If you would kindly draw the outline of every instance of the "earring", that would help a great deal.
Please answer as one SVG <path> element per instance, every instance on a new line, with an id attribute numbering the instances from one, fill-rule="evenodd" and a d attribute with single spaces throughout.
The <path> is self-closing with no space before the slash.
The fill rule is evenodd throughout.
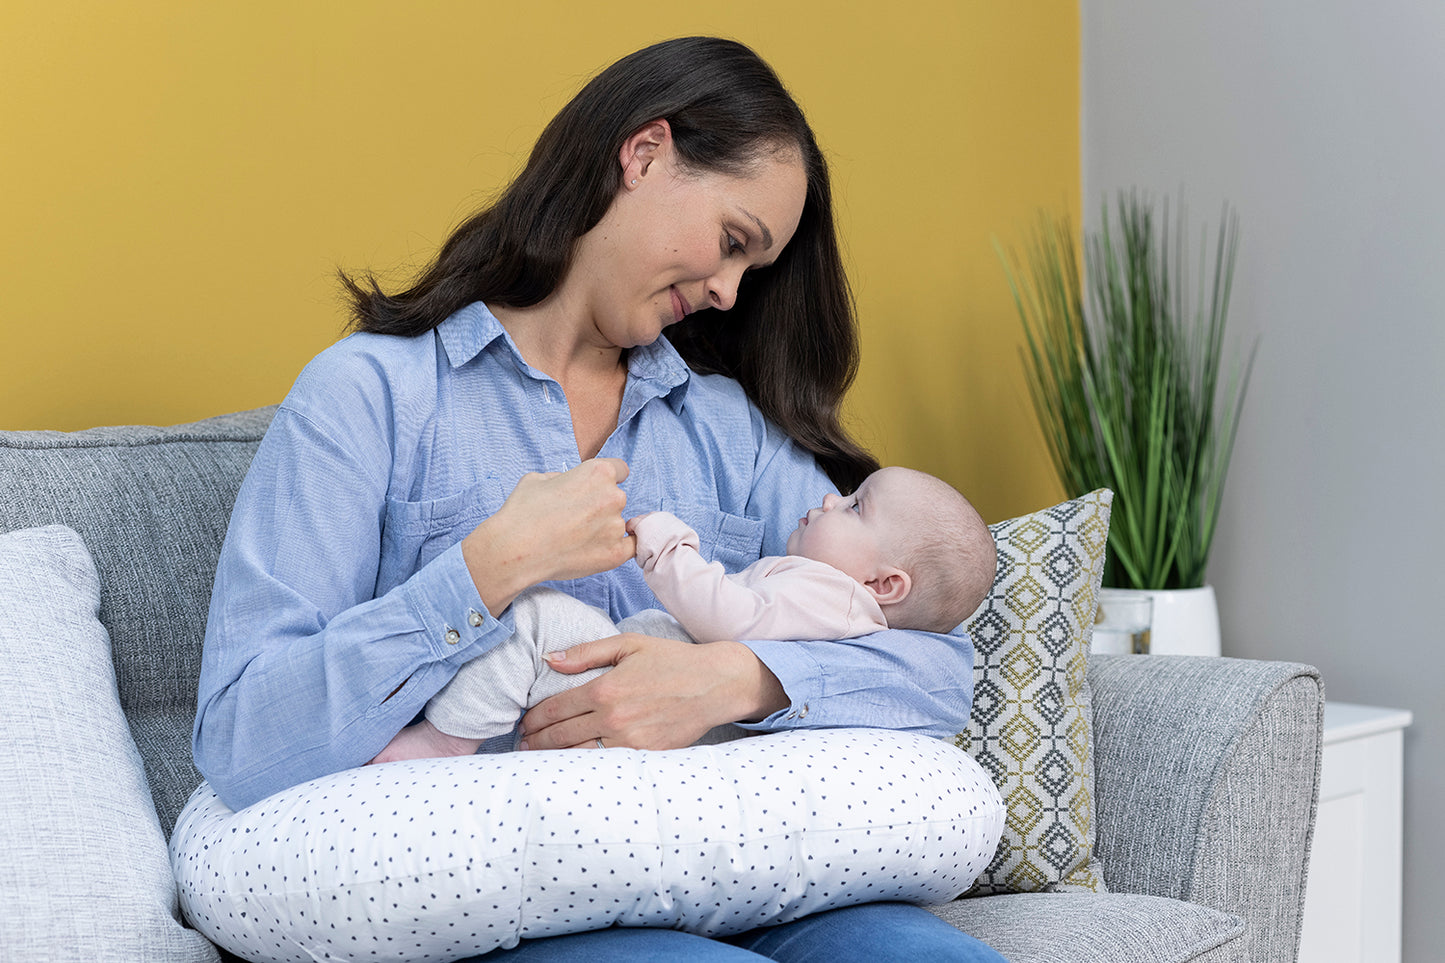
<path id="1" fill-rule="evenodd" d="M 631 182 L 632 185 L 636 185 L 638 182 L 636 178 L 633 178 Z"/>

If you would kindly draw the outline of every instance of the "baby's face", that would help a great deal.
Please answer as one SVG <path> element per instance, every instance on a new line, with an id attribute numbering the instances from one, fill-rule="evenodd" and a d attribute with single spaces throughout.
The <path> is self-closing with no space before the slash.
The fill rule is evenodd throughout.
<path id="1" fill-rule="evenodd" d="M 848 496 L 826 495 L 821 507 L 810 510 L 787 540 L 787 554 L 806 557 L 829 564 L 861 582 L 867 582 L 881 563 L 891 562 L 892 546 L 902 525 L 901 511 L 906 510 L 903 479 L 890 469 L 884 469 L 869 476 L 855 492 Z"/>

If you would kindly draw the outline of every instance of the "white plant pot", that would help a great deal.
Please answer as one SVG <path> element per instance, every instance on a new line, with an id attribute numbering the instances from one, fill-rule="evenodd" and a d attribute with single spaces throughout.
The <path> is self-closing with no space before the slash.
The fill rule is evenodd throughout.
<path id="1" fill-rule="evenodd" d="M 1213 656 L 1221 656 L 1221 640 L 1217 601 L 1212 585 L 1194 589 L 1168 590 L 1152 590 L 1148 593 L 1154 599 L 1150 654 Z"/>
<path id="2" fill-rule="evenodd" d="M 1146 594 L 1153 601 L 1148 640 L 1149 654 L 1216 656 L 1221 655 L 1221 641 L 1216 597 L 1211 585 L 1195 589 L 1171 590 L 1145 590 L 1101 589 L 1099 603 L 1101 611 L 1107 612 L 1114 601 Z M 1129 652 L 1127 637 L 1101 631 L 1102 626 L 1095 626 L 1096 652 Z"/>

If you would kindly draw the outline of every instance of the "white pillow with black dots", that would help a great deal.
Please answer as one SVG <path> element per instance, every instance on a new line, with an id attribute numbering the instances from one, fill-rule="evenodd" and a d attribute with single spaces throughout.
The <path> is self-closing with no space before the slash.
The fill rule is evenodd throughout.
<path id="1" fill-rule="evenodd" d="M 213 942 L 250 961 L 455 959 L 537 938 L 619 925 L 665 927 L 714 936 L 731 934 L 840 906 L 885 900 L 938 904 L 962 894 L 993 857 L 1001 836 L 1005 807 L 992 781 L 970 756 L 946 741 L 883 730 L 802 730 L 670 751 L 571 750 L 409 761 L 350 770 L 302 784 L 234 814 L 202 783 L 179 818 L 171 840 L 171 858 L 186 919 Z"/>

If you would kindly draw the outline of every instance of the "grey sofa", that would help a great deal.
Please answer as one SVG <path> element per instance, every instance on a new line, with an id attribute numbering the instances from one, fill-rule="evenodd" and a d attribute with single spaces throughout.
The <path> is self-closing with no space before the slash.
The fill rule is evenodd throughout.
<path id="1" fill-rule="evenodd" d="M 1218 658 L 1098 657 L 1089 666 L 1095 727 L 1097 846 L 1109 894 L 1019 894 L 957 900 L 933 911 L 993 945 L 1015 963 L 1155 961 L 1288 961 L 1295 960 L 1318 781 L 1323 694 L 1318 673 L 1308 666 Z M 190 739 L 201 645 L 214 566 L 237 488 L 272 412 L 264 408 L 173 427 L 117 427 L 75 432 L 0 432 L 0 533 L 59 523 L 78 531 L 94 558 L 100 581 L 100 621 L 109 632 L 120 706 L 141 758 L 161 837 L 168 836 L 182 806 L 201 778 L 191 762 Z M 187 930 L 189 959 L 220 956 Z"/>

